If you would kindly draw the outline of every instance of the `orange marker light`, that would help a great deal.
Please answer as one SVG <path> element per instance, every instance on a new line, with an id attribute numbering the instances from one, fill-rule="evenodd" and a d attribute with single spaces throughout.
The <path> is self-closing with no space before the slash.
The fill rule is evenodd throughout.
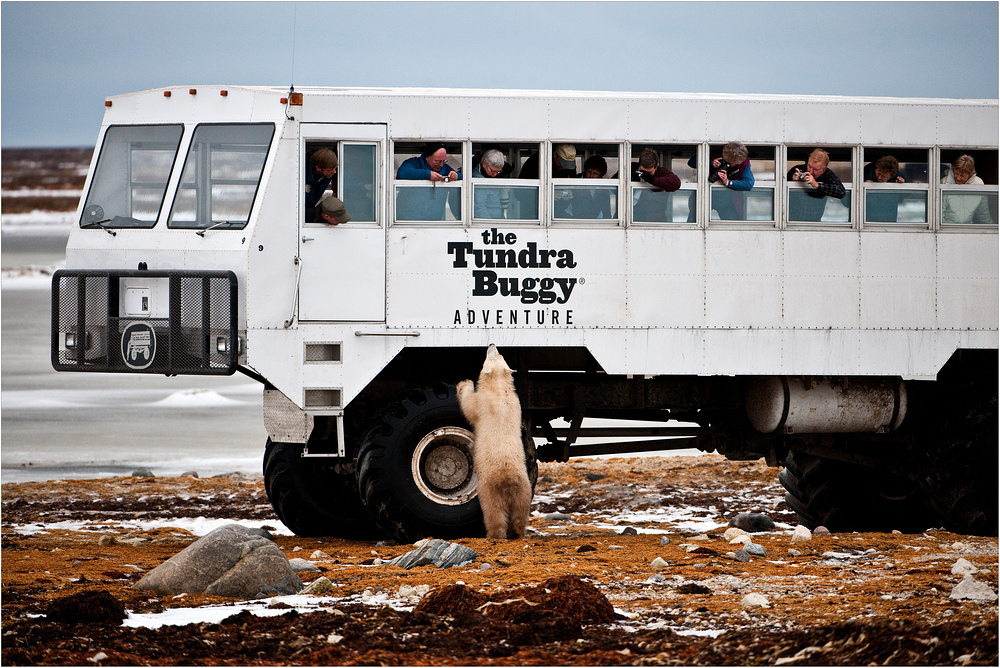
<path id="1" fill-rule="evenodd" d="M 107 107 L 111 107 L 112 105 L 112 101 L 108 100 L 105 101 L 105 106 Z"/>
<path id="2" fill-rule="evenodd" d="M 228 95 L 228 91 L 226 90 L 222 90 L 221 89 L 220 94 L 222 97 L 226 97 Z"/>
<path id="3" fill-rule="evenodd" d="M 301 93 L 293 92 L 289 94 L 290 105 L 297 106 L 302 106 L 303 102 L 303 94 Z"/>
<path id="4" fill-rule="evenodd" d="M 288 101 L 288 99 L 284 97 L 283 97 L 279 99 L 279 103 L 283 105 L 287 103 Z"/>
<path id="5" fill-rule="evenodd" d="M 171 97 L 171 91 L 164 91 L 163 95 L 168 98 Z"/>
<path id="6" fill-rule="evenodd" d="M 196 89 L 192 88 L 193 89 L 189 89 L 189 94 L 194 95 L 196 95 L 197 92 Z"/>

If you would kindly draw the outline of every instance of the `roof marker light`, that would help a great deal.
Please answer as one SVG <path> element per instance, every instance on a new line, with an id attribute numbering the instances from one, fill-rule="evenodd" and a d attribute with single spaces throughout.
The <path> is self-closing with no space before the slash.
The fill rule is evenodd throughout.
<path id="1" fill-rule="evenodd" d="M 106 100 L 105 103 L 105 107 L 111 107 L 112 105 L 112 101 L 110 100 Z"/>
<path id="2" fill-rule="evenodd" d="M 196 95 L 197 91 L 196 89 L 192 88 L 193 89 L 189 89 L 189 94 L 194 95 Z"/>
<path id="3" fill-rule="evenodd" d="M 293 106 L 302 106 L 303 102 L 303 94 L 299 92 L 291 92 L 289 95 L 289 104 Z"/>
<path id="4" fill-rule="evenodd" d="M 167 98 L 171 97 L 171 91 L 168 90 L 163 92 L 164 97 L 168 97 Z"/>
<path id="5" fill-rule="evenodd" d="M 283 105 L 284 105 L 288 102 L 288 98 L 284 97 L 280 98 L 279 99 L 279 103 Z"/>
<path id="6" fill-rule="evenodd" d="M 221 90 L 220 93 L 221 96 L 224 97 L 228 96 L 228 91 L 226 90 Z"/>

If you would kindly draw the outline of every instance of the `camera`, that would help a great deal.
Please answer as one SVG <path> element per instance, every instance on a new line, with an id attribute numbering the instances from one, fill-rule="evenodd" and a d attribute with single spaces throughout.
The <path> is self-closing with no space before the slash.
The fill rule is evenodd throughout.
<path id="1" fill-rule="evenodd" d="M 720 159 L 718 168 L 714 167 L 711 168 L 707 178 L 709 183 L 715 183 L 720 180 L 718 174 L 719 171 L 725 171 L 729 178 L 732 174 L 731 165 L 724 159 Z"/>

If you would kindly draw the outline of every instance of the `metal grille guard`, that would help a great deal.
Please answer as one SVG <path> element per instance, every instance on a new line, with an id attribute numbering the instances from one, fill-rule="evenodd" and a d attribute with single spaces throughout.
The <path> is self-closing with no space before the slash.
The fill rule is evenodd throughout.
<path id="1" fill-rule="evenodd" d="M 230 375 L 236 372 L 241 345 L 237 327 L 238 311 L 238 288 L 236 275 L 231 271 L 139 271 L 117 270 L 58 270 L 52 280 L 51 362 L 54 370 L 124 373 L 150 373 L 172 375 Z"/>

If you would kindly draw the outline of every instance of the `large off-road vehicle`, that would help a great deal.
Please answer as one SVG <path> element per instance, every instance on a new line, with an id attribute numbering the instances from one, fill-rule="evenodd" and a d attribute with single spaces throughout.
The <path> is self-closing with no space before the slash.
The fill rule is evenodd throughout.
<path id="1" fill-rule="evenodd" d="M 836 529 L 919 529 L 940 524 L 962 533 L 997 533 L 997 367 L 998 330 L 997 101 L 523 91 L 240 87 L 165 88 L 109 98 L 64 269 L 53 278 L 52 363 L 57 370 L 165 374 L 243 374 L 262 382 L 264 423 L 263 466 L 268 495 L 280 520 L 299 535 L 369 536 L 382 531 L 400 540 L 482 534 L 470 431 L 455 402 L 455 382 L 476 377 L 488 344 L 495 343 L 516 372 L 528 469 L 537 475 L 537 463 L 585 455 L 694 448 L 778 466 L 788 501 L 803 523 Z M 755 180 L 709 177 L 726 143 L 743 142 Z M 305 202 L 316 187 L 342 199 L 352 220 L 329 226 Z M 832 193 L 788 176 L 817 156 L 845 188 Z M 642 177 L 637 166 L 645 148 L 680 178 L 680 186 Z M 902 181 L 866 182 L 865 167 L 893 155 Z M 339 159 L 328 185 L 312 158 L 325 147 Z M 950 179 L 953 163 L 967 154 L 982 180 Z M 450 179 L 438 181 L 422 168 L 443 149 Z M 501 151 L 504 168 L 480 169 L 485 152 Z"/>

